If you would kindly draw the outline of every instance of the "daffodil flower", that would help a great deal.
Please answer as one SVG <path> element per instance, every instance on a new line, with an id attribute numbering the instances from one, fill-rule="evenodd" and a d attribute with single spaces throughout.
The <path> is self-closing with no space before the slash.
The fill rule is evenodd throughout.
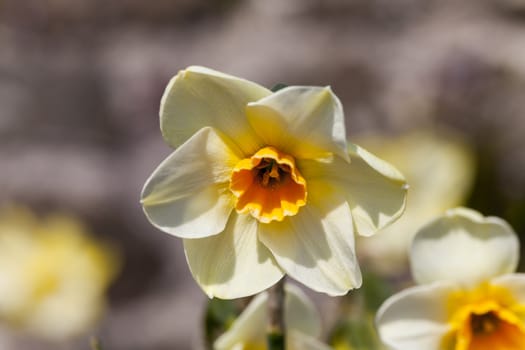
<path id="1" fill-rule="evenodd" d="M 62 340 L 83 334 L 90 330 L 101 315 L 105 305 L 105 291 L 117 272 L 118 262 L 115 254 L 103 245 L 89 237 L 82 223 L 72 217 L 56 214 L 41 219 L 36 217 L 27 209 L 17 207 L 3 210 L 0 214 L 0 319 L 11 327 L 53 340 Z"/>
<path id="2" fill-rule="evenodd" d="M 312 303 L 300 289 L 290 284 L 286 284 L 285 289 L 284 312 L 284 319 L 286 326 L 286 349 L 291 350 L 330 350 L 330 347 L 320 342 L 318 339 L 321 333 L 320 319 Z M 267 349 L 266 329 L 268 314 L 268 293 L 264 292 L 255 297 L 242 313 L 235 321 L 227 332 L 222 335 L 214 342 L 214 350 L 263 350 Z"/>
<path id="3" fill-rule="evenodd" d="M 411 260 L 413 276 L 419 285 L 405 290 L 389 298 L 378 311 L 377 322 L 380 337 L 391 349 L 408 350 L 525 350 L 525 275 L 513 273 L 517 266 L 519 255 L 519 241 L 512 229 L 505 221 L 494 217 L 484 217 L 473 210 L 459 208 L 450 211 L 421 229 L 415 237 L 411 252 Z"/>
<path id="4" fill-rule="evenodd" d="M 162 98 L 160 113 L 161 130 L 166 141 L 176 149 L 153 173 L 147 181 L 142 192 L 142 206 L 151 223 L 164 232 L 183 238 L 187 261 L 194 278 L 208 295 L 229 299 L 255 294 L 271 286 L 286 274 L 315 290 L 332 295 L 341 295 L 361 285 L 361 276 L 354 249 L 354 234 L 371 235 L 401 215 L 405 204 L 406 186 L 403 176 L 392 166 L 346 140 L 343 110 L 339 100 L 328 87 L 291 86 L 275 92 L 248 81 L 201 67 L 190 67 L 176 75 L 169 84 Z"/>

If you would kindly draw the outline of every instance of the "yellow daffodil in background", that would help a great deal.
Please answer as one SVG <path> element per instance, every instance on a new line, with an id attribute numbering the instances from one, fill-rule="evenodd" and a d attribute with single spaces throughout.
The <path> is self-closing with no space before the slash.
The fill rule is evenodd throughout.
<path id="1" fill-rule="evenodd" d="M 286 349 L 291 350 L 328 350 L 331 348 L 326 345 L 321 343 L 318 339 L 321 333 L 320 319 L 313 305 L 303 292 L 295 286 L 287 283 L 285 290 L 284 315 L 287 333 L 286 336 Z M 243 312 L 232 325 L 229 330 L 217 339 L 214 344 L 214 350 L 263 350 L 267 349 L 267 335 L 266 331 L 268 306 L 268 294 L 264 292 L 255 297 Z"/>
<path id="2" fill-rule="evenodd" d="M 387 137 L 371 136 L 358 138 L 358 142 L 382 158 L 395 165 L 406 177 L 410 185 L 410 192 L 406 209 L 402 217 L 397 221 L 370 238 L 366 237 L 358 240 L 358 249 L 362 257 L 369 262 L 369 266 L 379 272 L 387 274 L 399 274 L 407 269 L 408 250 L 416 229 L 443 212 L 447 209 L 462 205 L 472 185 L 474 172 L 474 162 L 472 152 L 466 143 L 457 136 L 443 130 L 419 130 L 410 132 L 399 137 Z"/>
<path id="3" fill-rule="evenodd" d="M 311 288 L 332 295 L 341 295 L 361 285 L 361 276 L 354 249 L 354 233 L 369 236 L 401 215 L 404 208 L 406 189 L 404 178 L 396 169 L 358 146 L 347 143 L 342 105 L 329 87 L 291 86 L 275 92 L 251 82 L 202 67 L 190 67 L 176 75 L 168 85 L 161 102 L 160 119 L 163 136 L 170 145 L 177 148 L 153 173 L 146 183 L 142 193 L 142 202 L 147 218 L 159 229 L 184 239 L 184 246 L 189 267 L 195 279 L 208 295 L 228 299 L 255 294 L 275 284 L 285 273 Z"/>
<path id="4" fill-rule="evenodd" d="M 0 212 L 0 320 L 12 327 L 54 340 L 60 340 L 81 334 L 89 330 L 101 314 L 105 303 L 105 291 L 116 273 L 117 261 L 112 253 L 97 242 L 88 237 L 82 224 L 73 218 L 60 215 L 49 216 L 43 219 L 37 219 L 29 210 L 20 208 L 8 208 Z"/>
<path id="5" fill-rule="evenodd" d="M 407 289 L 389 298 L 378 311 L 376 322 L 381 339 L 394 350 L 525 350 L 525 274 L 514 274 L 519 258 L 519 241 L 512 229 L 505 221 L 494 217 L 485 217 L 472 210 L 459 208 L 450 211 L 421 229 L 414 238 L 411 253 L 411 262 L 414 279 L 421 285 Z"/>

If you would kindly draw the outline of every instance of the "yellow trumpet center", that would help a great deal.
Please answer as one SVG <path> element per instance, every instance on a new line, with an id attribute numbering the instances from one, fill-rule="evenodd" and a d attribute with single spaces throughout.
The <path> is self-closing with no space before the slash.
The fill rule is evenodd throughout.
<path id="1" fill-rule="evenodd" d="M 455 335 L 455 343 L 454 350 L 514 350 L 525 349 L 525 325 L 518 315 L 522 307 L 514 302 L 505 290 L 492 286 L 486 286 L 469 293 L 465 293 L 460 297 L 462 305 L 456 308 L 451 320 Z"/>
<path id="2" fill-rule="evenodd" d="M 271 147 L 266 147 L 261 149 L 252 156 L 238 162 L 232 173 L 230 183 L 230 189 L 236 198 L 235 208 L 240 213 L 249 213 L 261 222 L 268 223 L 275 220 L 282 221 L 285 216 L 292 216 L 298 213 L 300 207 L 305 206 L 307 197 L 306 182 L 296 167 L 294 158 Z"/>

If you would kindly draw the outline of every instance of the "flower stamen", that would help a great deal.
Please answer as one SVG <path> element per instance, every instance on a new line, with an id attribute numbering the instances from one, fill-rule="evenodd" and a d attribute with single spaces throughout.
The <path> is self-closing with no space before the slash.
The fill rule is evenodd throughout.
<path id="1" fill-rule="evenodd" d="M 263 158 L 260 164 L 255 168 L 259 170 L 257 175 L 261 183 L 265 187 L 275 185 L 279 183 L 281 177 L 281 173 L 288 173 L 290 172 L 289 168 L 285 165 L 279 165 L 275 160 L 271 159 Z"/>
<path id="2" fill-rule="evenodd" d="M 495 313 L 491 311 L 480 315 L 476 314 L 471 314 L 470 321 L 470 325 L 473 335 L 485 334 L 489 334 L 495 331 L 498 327 L 501 321 Z"/>

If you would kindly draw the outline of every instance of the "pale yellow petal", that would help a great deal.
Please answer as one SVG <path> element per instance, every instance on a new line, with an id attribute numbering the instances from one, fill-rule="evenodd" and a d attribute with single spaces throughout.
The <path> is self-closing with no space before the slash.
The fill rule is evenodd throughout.
<path id="1" fill-rule="evenodd" d="M 351 160 L 350 164 L 339 157 L 323 160 L 298 160 L 298 167 L 307 182 L 316 179 L 324 181 L 336 191 L 345 197 L 351 208 L 353 220 L 357 233 L 364 236 L 369 236 L 396 220 L 403 212 L 406 201 L 407 185 L 402 175 L 393 166 L 371 154 L 358 146 L 350 144 L 349 149 Z"/>
<path id="2" fill-rule="evenodd" d="M 312 181 L 308 183 L 309 193 L 308 204 L 300 210 L 298 214 L 283 221 L 259 225 L 259 238 L 272 252 L 279 264 L 286 272 L 290 276 L 314 290 L 332 295 L 344 295 L 351 289 L 361 286 L 361 275 L 355 254 L 353 229 L 350 209 L 347 202 L 334 189 L 324 186 L 323 181 Z"/>
<path id="3" fill-rule="evenodd" d="M 444 215 L 431 222 L 419 230 L 414 239 L 411 251 L 411 265 L 414 278 L 420 284 L 443 280 L 453 281 L 467 286 L 474 285 L 500 275 L 513 272 L 517 266 L 519 255 L 519 242 L 511 227 L 504 221 L 495 217 L 484 217 L 476 211 L 464 208 L 456 208 L 449 211 Z"/>
<path id="4" fill-rule="evenodd" d="M 462 204 L 472 184 L 474 172 L 474 164 L 473 155 L 469 147 L 460 139 L 444 132 L 426 131 L 417 130 L 394 138 L 383 135 L 377 135 L 360 137 L 357 143 L 378 156 L 396 166 L 406 178 L 410 186 L 406 210 L 399 220 L 382 230 L 376 236 L 357 239 L 360 257 L 366 257 L 370 267 L 388 274 L 402 274 L 408 265 L 408 251 L 416 230 L 446 210 Z"/>
<path id="5" fill-rule="evenodd" d="M 184 238 L 200 238 L 216 234 L 222 231 L 233 208 L 233 199 L 228 187 L 231 170 L 240 159 L 240 152 L 227 138 L 211 128 L 203 128 L 170 155 L 153 173 L 147 181 L 142 192 L 142 204 L 145 212 L 151 223 L 162 231 Z"/>
<path id="6" fill-rule="evenodd" d="M 256 296 L 233 323 L 230 328 L 215 341 L 213 347 L 216 350 L 229 350 L 240 344 L 265 344 L 266 340 L 266 329 L 268 306 L 268 295 L 265 291 Z"/>
<path id="7" fill-rule="evenodd" d="M 269 90 L 252 82 L 202 67 L 192 66 L 180 72 L 170 81 L 161 100 L 160 117 L 161 131 L 166 141 L 173 147 L 177 147 L 182 144 L 196 132 L 204 127 L 214 127 L 230 137 L 243 151 L 247 156 L 255 153 L 261 146 L 260 140 L 253 131 L 246 118 L 245 111 L 247 103 L 256 101 L 272 93 Z"/>
<path id="8" fill-rule="evenodd" d="M 267 145 L 271 145 L 297 158 L 315 158 L 324 157 L 333 152 L 343 158 L 348 159 L 346 148 L 346 134 L 343 110 L 339 100 L 329 87 L 316 87 L 294 86 L 286 88 L 258 101 L 249 104 L 247 110 L 247 116 L 256 133 L 264 140 Z"/>
<path id="9" fill-rule="evenodd" d="M 407 289 L 394 295 L 385 301 L 378 311 L 376 317 L 376 324 L 380 338 L 384 344 L 395 350 L 453 350 L 443 347 L 443 341 L 445 336 L 451 329 L 448 323 L 448 304 L 450 295 L 458 290 L 455 285 L 443 283 L 438 283 L 430 285 L 420 286 Z"/>
<path id="10" fill-rule="evenodd" d="M 233 211 L 224 231 L 217 235 L 209 237 L 196 239 L 184 239 L 184 246 L 188 264 L 195 279 L 208 296 L 229 299 L 238 298 L 255 294 L 261 292 L 274 284 L 284 275 L 276 263 L 270 252 L 257 238 L 257 221 L 248 215 L 238 215 Z"/>
<path id="11" fill-rule="evenodd" d="M 315 337 L 319 337 L 321 334 L 321 321 L 318 313 L 313 303 L 300 288 L 290 283 L 285 285 L 286 296 L 285 294 L 285 323 L 288 330 L 303 333 Z"/>
<path id="12" fill-rule="evenodd" d="M 440 214 L 446 210 L 460 205 L 470 189 L 474 175 L 474 157 L 468 145 L 456 136 L 444 131 L 433 131 L 417 130 L 395 138 L 379 135 L 375 137 L 361 137 L 355 142 L 380 158 L 386 160 L 400 170 L 410 185 L 410 199 L 407 210 L 402 217 L 406 217 L 410 208 L 413 216 L 420 215 L 428 219 Z"/>

